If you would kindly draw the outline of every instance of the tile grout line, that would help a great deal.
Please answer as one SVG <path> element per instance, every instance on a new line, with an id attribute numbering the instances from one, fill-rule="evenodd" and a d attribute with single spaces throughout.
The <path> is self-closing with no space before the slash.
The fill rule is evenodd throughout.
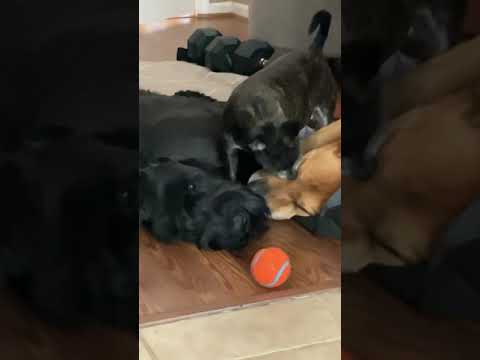
<path id="1" fill-rule="evenodd" d="M 341 341 L 341 337 L 334 337 L 336 338 L 332 338 L 321 341 L 289 347 L 287 348 L 282 348 L 277 350 L 261 353 L 249 356 L 232 358 L 231 360 L 252 360 L 266 356 L 278 353 L 286 352 L 294 350 L 299 350 L 305 348 L 311 347 L 317 345 L 327 344 L 332 343 L 339 341 Z"/>
<path id="2" fill-rule="evenodd" d="M 156 357 L 155 351 L 151 348 L 149 343 L 145 340 L 141 334 L 141 331 L 139 331 L 139 341 L 143 346 L 145 350 L 148 354 L 151 359 L 152 360 L 158 360 L 157 355 Z"/>
<path id="3" fill-rule="evenodd" d="M 278 304 L 289 303 L 306 299 L 314 298 L 323 294 L 331 292 L 331 293 L 335 293 L 338 288 L 332 288 L 310 292 L 304 294 L 281 298 L 256 302 L 247 304 L 236 305 L 223 308 L 210 310 L 162 320 L 144 323 L 139 325 L 140 329 L 144 329 L 184 321 L 218 315 L 235 311 L 247 310 L 249 309 Z"/>

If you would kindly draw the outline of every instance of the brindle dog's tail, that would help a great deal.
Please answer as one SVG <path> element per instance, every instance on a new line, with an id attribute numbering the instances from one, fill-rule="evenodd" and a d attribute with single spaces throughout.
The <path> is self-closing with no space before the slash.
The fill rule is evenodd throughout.
<path id="1" fill-rule="evenodd" d="M 332 16 L 329 12 L 325 10 L 321 10 L 314 15 L 311 22 L 309 29 L 309 34 L 312 34 L 318 29 L 317 33 L 312 44 L 312 48 L 317 49 L 323 49 L 323 48 L 328 37 L 329 32 L 331 24 Z"/>

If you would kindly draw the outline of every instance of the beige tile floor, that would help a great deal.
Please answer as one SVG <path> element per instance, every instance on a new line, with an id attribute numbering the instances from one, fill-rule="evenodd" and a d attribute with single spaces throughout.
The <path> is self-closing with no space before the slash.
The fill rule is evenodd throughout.
<path id="1" fill-rule="evenodd" d="M 140 360 L 161 360 L 165 359 L 184 360 L 238 360 L 242 359 L 265 360 L 331 360 L 340 359 L 341 355 L 340 341 L 341 337 L 341 298 L 340 289 L 334 289 L 297 298 L 280 301 L 266 305 L 248 307 L 237 310 L 195 317 L 174 322 L 142 327 L 140 331 Z"/>

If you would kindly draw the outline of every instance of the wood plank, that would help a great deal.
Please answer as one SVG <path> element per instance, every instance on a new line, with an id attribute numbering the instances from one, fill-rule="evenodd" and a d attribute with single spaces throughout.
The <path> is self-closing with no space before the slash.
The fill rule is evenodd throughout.
<path id="1" fill-rule="evenodd" d="M 130 360 L 138 357 L 138 337 L 136 333 L 127 333 L 104 326 L 96 325 L 80 327 L 75 326 L 69 327 L 56 327 L 48 324 L 40 319 L 31 309 L 23 303 L 22 299 L 5 289 L 0 289 L 0 318 L 2 322 L 0 329 L 0 342 L 1 358 L 5 360 L 61 360 L 65 359 L 74 360 L 102 360 L 107 359 Z"/>
<path id="2" fill-rule="evenodd" d="M 402 360 L 406 359 L 413 360 L 433 359 L 442 360 L 478 358 L 478 349 L 477 342 L 480 337 L 480 324 L 470 322 L 436 318 L 423 315 L 388 294 L 362 274 L 343 276 L 342 283 L 342 347 L 363 359 L 376 360 Z"/>
<path id="3" fill-rule="evenodd" d="M 144 324 L 219 309 L 277 299 L 336 287 L 340 287 L 340 242 L 330 239 L 321 239 L 314 236 L 293 221 L 285 222 L 272 222 L 270 230 L 261 238 L 253 242 L 244 250 L 232 253 L 224 251 L 218 252 L 200 251 L 195 246 L 183 243 L 169 244 L 158 243 L 150 234 L 142 229 L 140 233 L 140 276 L 139 303 L 140 323 Z M 250 262 L 256 250 L 269 246 L 277 246 L 283 248 L 290 256 L 293 270 L 291 278 L 285 285 L 278 289 L 271 290 L 260 287 L 253 280 L 249 271 Z"/>

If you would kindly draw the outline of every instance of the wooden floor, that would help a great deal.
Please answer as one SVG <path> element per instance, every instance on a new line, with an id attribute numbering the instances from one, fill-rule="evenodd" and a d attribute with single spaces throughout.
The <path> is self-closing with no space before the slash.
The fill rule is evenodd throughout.
<path id="1" fill-rule="evenodd" d="M 325 238 L 317 238 L 292 221 L 273 223 L 269 231 L 260 239 L 251 243 L 246 249 L 235 253 L 202 251 L 189 244 L 166 245 L 158 243 L 149 233 L 142 231 L 140 235 L 140 279 L 139 302 L 140 323 L 147 323 L 180 317 L 202 312 L 221 309 L 228 307 L 254 303 L 338 287 L 340 286 L 340 242 Z M 257 285 L 250 276 L 249 265 L 254 254 L 258 249 L 270 246 L 279 246 L 289 254 L 292 266 L 292 275 L 285 285 L 276 290 L 265 289 Z"/>
<path id="2" fill-rule="evenodd" d="M 103 360 L 108 359 L 129 360 L 138 358 L 138 337 L 134 334 L 128 334 L 108 327 L 98 326 L 89 326 L 81 328 L 76 327 L 68 328 L 58 328 L 47 324 L 38 318 L 37 314 L 32 312 L 30 308 L 24 305 L 20 299 L 10 292 L 0 288 L 0 318 L 2 322 L 0 329 L 0 357 L 4 360 L 62 360 L 66 359 L 73 360 Z"/>
<path id="3" fill-rule="evenodd" d="M 217 29 L 225 35 L 234 36 L 238 37 L 241 41 L 248 39 L 248 23 L 246 19 L 238 16 L 217 16 L 213 18 L 187 18 L 171 19 L 167 20 L 158 26 L 153 33 L 144 33 L 141 31 L 139 39 L 139 59 L 144 61 L 176 60 L 177 47 L 186 47 L 188 38 L 197 28 L 206 27 L 212 27 Z"/>
<path id="4" fill-rule="evenodd" d="M 376 360 L 422 360 L 426 359 L 447 360 L 466 360 L 479 358 L 478 347 L 478 339 L 480 339 L 480 323 L 436 318 L 421 314 L 388 294 L 361 273 L 342 277 L 342 347 L 359 357 L 353 359 Z"/>

